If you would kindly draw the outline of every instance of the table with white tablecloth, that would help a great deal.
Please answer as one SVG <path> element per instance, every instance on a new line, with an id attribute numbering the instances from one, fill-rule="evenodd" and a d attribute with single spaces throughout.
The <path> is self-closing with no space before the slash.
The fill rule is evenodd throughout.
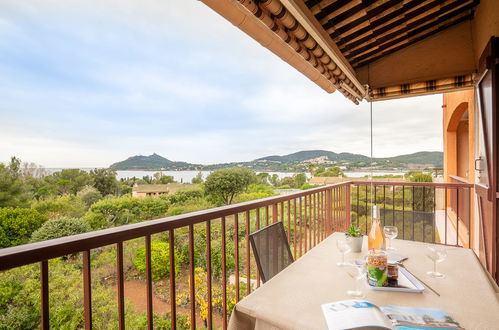
<path id="1" fill-rule="evenodd" d="M 343 233 L 334 233 L 248 296 L 236 304 L 230 319 L 229 328 L 241 330 L 248 329 L 327 329 L 321 309 L 321 304 L 342 300 L 351 299 L 345 292 L 355 286 L 355 280 L 343 269 L 335 264 L 342 258 L 336 247 L 336 240 L 344 237 Z M 474 252 L 469 249 L 457 247 L 447 247 L 447 258 L 438 265 L 441 272 L 445 274 L 445 278 L 431 278 L 425 273 L 433 268 L 433 263 L 426 255 L 426 243 L 401 240 L 394 240 L 393 244 L 398 253 L 409 257 L 404 263 L 405 267 L 438 292 L 440 297 L 427 288 L 421 293 L 376 291 L 365 288 L 366 300 L 379 306 L 390 305 L 444 309 L 466 329 L 499 329 L 499 305 L 497 288 L 481 265 Z M 353 261 L 362 257 L 366 250 L 365 245 L 362 253 L 347 253 L 347 260 Z"/>

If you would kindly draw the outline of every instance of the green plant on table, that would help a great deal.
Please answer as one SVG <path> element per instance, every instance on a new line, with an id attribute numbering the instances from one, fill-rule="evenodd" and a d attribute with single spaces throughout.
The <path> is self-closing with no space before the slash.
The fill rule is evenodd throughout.
<path id="1" fill-rule="evenodd" d="M 344 232 L 347 237 L 360 237 L 362 236 L 361 229 L 353 224 L 351 224 L 349 228 L 349 229 Z"/>

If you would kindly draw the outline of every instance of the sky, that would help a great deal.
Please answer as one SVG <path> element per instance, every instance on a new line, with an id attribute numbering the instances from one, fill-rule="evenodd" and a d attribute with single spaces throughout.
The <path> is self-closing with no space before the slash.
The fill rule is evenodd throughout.
<path id="1" fill-rule="evenodd" d="M 302 150 L 320 149 L 369 155 L 369 104 L 364 101 L 358 107 L 338 92 L 328 94 L 293 68 L 199 1 L 195 0 L 44 0 L 0 1 L 0 162 L 6 162 L 12 156 L 47 167 L 105 167 L 134 155 L 159 154 L 171 160 L 208 164 L 235 161 L 247 161 L 270 155 L 283 155 Z M 421 151 L 442 151 L 442 99 L 441 94 L 373 103 L 374 157 L 385 157 Z"/>

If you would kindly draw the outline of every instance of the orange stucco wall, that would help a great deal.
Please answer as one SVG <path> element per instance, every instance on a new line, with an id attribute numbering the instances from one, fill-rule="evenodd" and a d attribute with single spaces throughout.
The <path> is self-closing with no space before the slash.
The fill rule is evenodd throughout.
<path id="1" fill-rule="evenodd" d="M 475 183 L 474 161 L 475 157 L 475 120 L 474 97 L 474 90 L 470 89 L 443 94 L 443 127 L 444 149 L 444 177 L 446 182 L 455 182 L 450 176 L 457 176 L 469 183 Z M 471 247 L 476 248 L 478 228 L 478 223 L 474 222 L 475 217 L 474 198 L 469 198 L 469 209 L 474 210 L 470 216 L 470 222 L 469 227 L 471 238 Z M 453 207 L 451 198 L 449 197 L 446 205 Z"/>
<path id="2" fill-rule="evenodd" d="M 474 90 L 466 90 L 448 93 L 443 94 L 443 109 L 444 171 L 445 181 L 450 181 L 449 175 L 459 176 L 466 179 L 470 183 L 474 183 L 475 179 L 474 170 L 474 135 L 475 120 L 474 111 Z M 467 115 L 468 121 L 462 121 L 463 117 Z M 468 173 L 466 177 L 466 169 Z"/>

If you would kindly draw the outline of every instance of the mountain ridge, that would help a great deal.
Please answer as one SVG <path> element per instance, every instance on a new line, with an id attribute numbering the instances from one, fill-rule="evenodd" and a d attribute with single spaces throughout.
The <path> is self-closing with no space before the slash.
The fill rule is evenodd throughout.
<path id="1" fill-rule="evenodd" d="M 306 171 L 309 164 L 315 164 L 325 166 L 343 166 L 350 169 L 363 168 L 371 166 L 371 161 L 369 157 L 364 155 L 345 152 L 340 153 L 324 150 L 304 150 L 285 155 L 272 155 L 245 162 L 233 162 L 207 165 L 195 164 L 182 161 L 173 161 L 154 153 L 148 156 L 138 155 L 129 157 L 125 160 L 111 164 L 110 168 L 118 170 L 211 170 L 222 168 L 238 166 L 258 170 L 295 171 Z M 383 157 L 373 158 L 375 165 L 378 169 L 406 169 L 410 167 L 432 167 L 441 168 L 443 164 L 443 152 L 437 151 L 423 151 L 415 153 L 401 155 L 390 157 Z"/>

